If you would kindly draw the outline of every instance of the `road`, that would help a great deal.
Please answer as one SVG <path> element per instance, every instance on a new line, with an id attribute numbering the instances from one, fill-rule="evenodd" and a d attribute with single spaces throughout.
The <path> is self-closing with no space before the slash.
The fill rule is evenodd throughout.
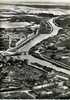
<path id="1" fill-rule="evenodd" d="M 60 28 L 61 30 L 61 28 L 56 26 L 53 22 L 54 18 L 53 18 L 48 21 L 51 25 L 53 28 L 53 32 L 52 30 L 51 34 L 41 34 L 32 40 L 22 47 L 20 47 L 22 48 L 18 50 L 23 52 L 26 51 L 28 52 L 30 48 L 34 46 L 38 43 L 45 39 L 46 39 L 55 35 L 57 35 L 57 34 Z M 66 70 L 67 69 L 60 68 L 46 61 L 42 60 L 39 59 L 32 56 L 28 54 L 27 55 L 23 55 L 19 58 L 22 59 L 28 59 L 28 62 L 30 66 L 32 61 L 33 64 L 34 62 L 35 64 L 35 62 L 40 64 L 44 66 L 46 66 L 52 68 L 61 72 L 65 72 L 65 73 L 70 75 L 70 71 Z"/>
<path id="2" fill-rule="evenodd" d="M 31 63 L 35 63 L 35 62 L 44 66 L 46 66 L 54 69 L 58 71 L 63 72 L 70 75 L 70 71 L 67 70 L 56 66 L 51 63 L 47 61 L 42 60 L 34 57 L 28 54 L 28 52 L 30 49 L 31 48 L 43 40 L 53 36 L 56 35 L 57 35 L 57 34 L 59 30 L 60 28 L 61 30 L 61 27 L 57 27 L 53 22 L 55 18 L 53 18 L 49 20 L 48 23 L 53 27 L 53 31 L 49 34 L 40 34 L 36 37 L 25 44 L 24 46 L 22 45 L 20 49 L 17 49 L 17 50 L 22 52 L 27 52 L 27 53 L 25 56 L 24 53 L 22 54 L 23 55 L 18 57 L 21 59 L 27 59 L 28 60 L 28 64 L 31 65 Z M 11 53 L 13 52 L 6 52 L 10 54 Z M 21 44 L 20 43 L 20 45 L 21 45 Z"/>
<path id="3" fill-rule="evenodd" d="M 28 52 L 30 48 L 34 46 L 38 43 L 45 39 L 46 39 L 55 35 L 57 35 L 57 34 L 60 28 L 61 30 L 61 28 L 56 26 L 53 22 L 54 18 L 50 19 L 48 22 L 52 25 L 53 29 L 53 32 L 52 30 L 51 34 L 40 34 L 40 35 L 29 42 L 20 49 L 20 51 L 27 51 Z M 34 62 L 35 64 L 35 62 L 44 66 L 46 66 L 52 68 L 56 70 L 70 75 L 70 71 L 67 70 L 56 66 L 52 64 L 49 62 L 42 60 L 39 59 L 32 56 L 28 54 L 27 55 L 23 55 L 19 58 L 22 59 L 28 59 L 28 62 L 30 66 L 32 61 L 33 64 Z"/>
<path id="4" fill-rule="evenodd" d="M 37 37 L 33 39 L 25 45 L 21 47 L 21 51 L 27 51 L 28 52 L 30 48 L 31 48 L 43 40 L 53 36 L 56 35 L 57 35 L 59 29 L 61 29 L 61 28 L 56 26 L 53 22 L 54 18 L 51 19 L 47 22 L 53 27 L 53 31 L 51 31 L 51 34 L 39 34 Z"/>

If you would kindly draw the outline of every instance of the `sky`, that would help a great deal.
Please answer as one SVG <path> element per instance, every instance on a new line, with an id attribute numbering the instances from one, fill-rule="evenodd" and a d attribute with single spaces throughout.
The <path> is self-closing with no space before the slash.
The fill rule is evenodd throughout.
<path id="1" fill-rule="evenodd" d="M 9 3 L 14 2 L 58 2 L 56 3 L 61 2 L 70 3 L 70 0 L 0 0 L 1 4 L 3 1 L 4 3 L 11 2 Z"/>

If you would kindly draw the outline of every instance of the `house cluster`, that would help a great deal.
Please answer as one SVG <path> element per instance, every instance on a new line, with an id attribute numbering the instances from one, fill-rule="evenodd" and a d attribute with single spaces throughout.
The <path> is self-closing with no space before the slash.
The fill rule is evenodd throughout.
<path id="1" fill-rule="evenodd" d="M 22 28 L 23 27 L 17 28 L 1 28 L 0 33 L 0 50 L 5 50 L 9 48 L 14 47 L 16 46 L 16 42 L 17 44 L 20 40 L 24 39 L 22 40 L 27 40 L 25 39 L 32 37 L 35 33 L 36 35 L 36 32 L 39 27 L 39 25 L 35 24 L 33 24 L 33 25 Z"/>

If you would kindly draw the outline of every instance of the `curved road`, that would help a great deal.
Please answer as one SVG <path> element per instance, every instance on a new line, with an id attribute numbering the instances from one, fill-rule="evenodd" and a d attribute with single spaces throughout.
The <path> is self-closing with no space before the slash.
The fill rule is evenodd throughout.
<path id="1" fill-rule="evenodd" d="M 65 73 L 70 75 L 70 71 L 66 70 L 67 69 L 60 68 L 54 65 L 49 62 L 42 60 L 39 59 L 32 56 L 28 54 L 29 49 L 36 45 L 38 43 L 45 39 L 46 39 L 55 35 L 57 35 L 57 34 L 60 28 L 61 30 L 61 27 L 58 27 L 52 22 L 56 19 L 54 18 L 53 18 L 48 21 L 53 28 L 53 32 L 52 30 L 51 34 L 41 34 L 36 37 L 30 41 L 18 50 L 19 51 L 23 52 L 26 51 L 27 51 L 27 55 L 22 54 L 22 56 L 19 56 L 21 60 L 22 59 L 28 59 L 28 64 L 31 65 L 31 61 L 33 63 L 37 62 L 36 63 L 42 64 L 41 65 L 49 67 L 61 72 L 65 72 Z M 11 53 L 10 51 L 9 53 Z"/>
<path id="2" fill-rule="evenodd" d="M 28 52 L 30 48 L 31 48 L 43 40 L 53 36 L 56 35 L 57 35 L 59 29 L 61 29 L 61 28 L 56 26 L 53 22 L 54 18 L 51 19 L 47 22 L 51 25 L 49 26 L 52 26 L 53 30 L 51 33 L 52 34 L 41 34 L 39 35 L 35 38 L 22 47 L 21 46 L 21 51 L 27 51 Z"/>

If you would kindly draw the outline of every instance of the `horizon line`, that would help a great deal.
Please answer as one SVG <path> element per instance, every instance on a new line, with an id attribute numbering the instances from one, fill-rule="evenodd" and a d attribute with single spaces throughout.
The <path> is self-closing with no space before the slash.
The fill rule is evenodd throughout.
<path id="1" fill-rule="evenodd" d="M 44 2 L 42 1 L 40 2 L 38 1 L 38 2 L 36 2 L 34 1 L 34 2 L 33 1 L 30 1 L 30 2 L 25 2 L 25 1 L 15 1 L 14 3 L 12 1 L 9 1 L 9 2 L 0 2 L 0 3 L 13 3 L 14 4 L 14 3 L 41 3 L 42 4 L 42 3 L 47 3 L 50 4 L 53 3 L 53 4 L 56 4 L 58 3 L 61 4 L 61 3 L 64 3 L 64 4 L 70 4 L 70 2 L 47 2 L 46 1 Z"/>

